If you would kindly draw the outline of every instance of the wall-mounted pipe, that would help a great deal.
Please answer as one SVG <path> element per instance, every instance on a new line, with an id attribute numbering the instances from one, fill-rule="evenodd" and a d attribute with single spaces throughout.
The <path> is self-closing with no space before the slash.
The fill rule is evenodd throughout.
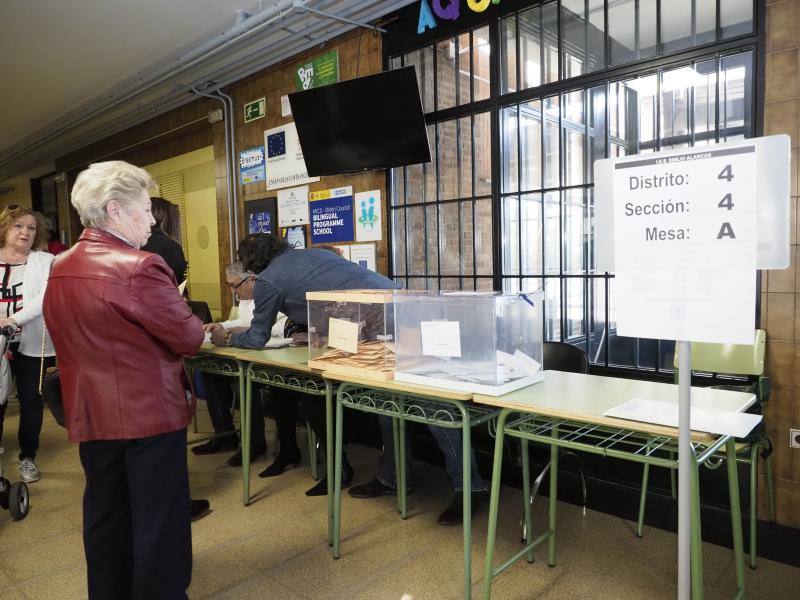
<path id="1" fill-rule="evenodd" d="M 237 206 L 233 205 L 234 197 L 233 189 L 235 186 L 233 179 L 235 175 L 231 168 L 230 151 L 230 130 L 228 124 L 232 119 L 227 102 L 219 96 L 203 92 L 193 87 L 192 92 L 197 95 L 213 99 L 222 103 L 225 122 L 225 132 L 226 172 L 228 187 L 229 233 L 229 240 L 231 261 L 233 261 L 236 254 L 237 243 L 235 239 L 234 229 L 234 223 L 230 216 L 237 213 Z M 234 294 L 233 289 L 230 293 Z"/>
<path id="2" fill-rule="evenodd" d="M 72 122 L 64 135 L 59 135 L 48 133 L 37 139 L 34 146 L 17 145 L 17 149 L 0 153 L 0 181 L 11 178 L 21 170 L 44 160 L 62 156 L 149 119 L 179 107 L 190 102 L 191 94 L 183 95 L 182 91 L 201 86 L 210 80 L 217 82 L 214 88 L 227 87 L 239 80 L 308 49 L 345 33 L 351 28 L 343 25 L 333 26 L 323 20 L 315 21 L 308 21 L 298 34 L 288 39 L 269 40 L 267 44 L 258 46 L 239 57 L 231 64 L 222 64 L 214 72 L 208 69 L 206 74 L 194 78 L 188 85 L 176 87 L 170 92 L 152 100 L 140 101 L 136 107 L 99 114 L 93 107 L 90 112 L 96 115 L 91 124 L 87 123 L 81 128 L 77 118 L 65 117 Z M 361 16 L 361 24 L 368 23 L 387 13 L 409 4 L 409 0 L 396 0 L 390 3 L 385 3 Z M 359 14 L 372 6 L 375 2 L 363 1 L 348 5 L 342 12 L 351 15 Z M 304 15 L 300 12 L 310 12 L 298 8 L 292 13 L 288 8 L 281 16 L 287 23 L 302 22 Z M 306 41 L 302 35 L 313 38 L 313 42 Z M 40 147 L 39 152 L 33 156 L 33 150 Z M 295 8 L 298 4 L 293 0 L 290 4 Z M 263 12 L 250 19 L 257 19 Z"/>
<path id="3" fill-rule="evenodd" d="M 232 182 L 233 196 L 233 211 L 231 217 L 233 222 L 234 240 L 235 248 L 238 249 L 239 237 L 239 222 L 238 218 L 239 196 L 238 163 L 235 135 L 235 117 L 234 104 L 233 100 L 230 96 L 218 89 L 215 93 L 227 104 L 229 118 L 225 121 L 229 132 L 229 144 L 228 148 L 230 159 L 231 170 L 233 174 Z M 237 255 L 234 251 L 232 259 Z"/>

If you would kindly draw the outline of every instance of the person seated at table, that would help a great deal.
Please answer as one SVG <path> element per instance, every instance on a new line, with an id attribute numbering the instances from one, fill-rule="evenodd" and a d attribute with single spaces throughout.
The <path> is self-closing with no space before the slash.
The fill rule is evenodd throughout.
<path id="1" fill-rule="evenodd" d="M 254 286 L 255 308 L 254 317 L 249 330 L 239 333 L 212 332 L 212 342 L 216 344 L 250 348 L 262 348 L 270 336 L 269 325 L 279 311 L 283 311 L 290 319 L 307 327 L 308 311 L 305 292 L 316 291 L 354 289 L 398 289 L 398 285 L 390 279 L 352 263 L 337 253 L 317 248 L 296 249 L 271 234 L 251 234 L 243 239 L 238 250 L 238 256 L 247 270 L 257 274 Z M 454 488 L 460 490 L 457 476 L 461 471 L 461 431 L 431 427 L 445 456 L 453 478 Z M 326 439 L 324 407 L 318 400 L 309 398 L 304 403 L 304 409 L 313 430 L 322 442 Z M 477 497 L 473 497 L 476 507 L 481 504 L 488 487 L 473 468 L 474 477 L 472 487 Z M 354 471 L 344 455 L 342 465 L 342 488 L 349 487 Z M 384 434 L 384 454 L 393 467 L 393 436 Z M 324 477 L 318 484 L 306 492 L 307 495 L 327 495 L 327 482 Z M 456 498 L 448 509 L 452 513 L 462 514 L 458 492 Z M 387 474 L 385 485 L 389 488 L 392 483 Z"/>
<path id="2" fill-rule="evenodd" d="M 463 477 L 462 430 L 456 429 L 427 426 L 445 457 L 446 468 L 454 493 L 451 503 L 440 513 L 438 520 L 441 525 L 463 524 Z M 368 483 L 351 487 L 348 492 L 351 497 L 365 499 L 396 494 L 396 478 L 394 453 L 385 440 L 393 440 L 392 421 L 389 417 L 379 416 L 378 418 L 384 442 L 384 449 L 379 461 L 376 476 Z M 473 515 L 484 505 L 488 498 L 488 484 L 481 476 L 476 465 L 474 449 L 471 456 L 471 510 Z M 412 462 L 411 447 L 407 434 L 406 439 L 406 474 L 407 490 L 411 489 L 410 467 Z"/>
<path id="3" fill-rule="evenodd" d="M 191 449 L 196 456 L 236 450 L 238 446 L 231 408 L 233 400 L 232 378 L 208 373 L 200 373 L 212 424 L 217 437 Z M 276 422 L 280 451 L 275 461 L 260 474 L 263 478 L 278 475 L 288 468 L 299 464 L 301 456 L 296 441 L 297 402 L 291 394 L 287 394 L 280 402 L 276 402 Z M 239 298 L 238 313 L 236 319 L 204 325 L 205 332 L 223 331 L 246 331 L 252 319 L 254 306 L 253 293 L 254 275 L 243 268 L 242 263 L 237 260 L 226 268 L 226 282 Z M 258 395 L 254 389 L 251 416 L 251 460 L 266 454 L 267 448 L 264 426 L 263 408 Z M 273 337 L 282 337 L 287 320 L 285 315 L 279 315 L 271 331 Z M 228 464 L 235 467 L 243 464 L 240 450 L 227 459 Z"/>

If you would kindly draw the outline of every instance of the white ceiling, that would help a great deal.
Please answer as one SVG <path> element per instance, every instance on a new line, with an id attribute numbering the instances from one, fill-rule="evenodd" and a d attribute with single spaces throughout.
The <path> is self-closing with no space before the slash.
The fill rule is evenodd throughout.
<path id="1" fill-rule="evenodd" d="M 305 10 L 303 6 L 369 23 L 413 0 L 294 0 L 61 0 L 0 0 L 0 69 L 3 79 L 0 109 L 0 181 L 139 122 L 194 99 L 188 89 L 214 82 L 225 85 L 355 27 Z M 254 15 L 249 23 L 256 24 L 259 15 L 269 16 L 277 6 L 283 9 L 273 21 L 241 39 L 230 38 L 238 8 Z M 187 55 L 201 45 L 215 41 L 220 48 L 212 56 L 187 64 Z M 188 65 L 182 71 L 165 74 L 161 82 L 148 81 L 161 72 L 181 65 Z"/>

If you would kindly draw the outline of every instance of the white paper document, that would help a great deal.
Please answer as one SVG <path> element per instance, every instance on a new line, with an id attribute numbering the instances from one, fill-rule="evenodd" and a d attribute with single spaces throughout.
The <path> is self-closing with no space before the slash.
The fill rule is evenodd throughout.
<path id="1" fill-rule="evenodd" d="M 278 190 L 277 197 L 278 219 L 280 227 L 290 227 L 309 223 L 309 186 L 302 186 L 293 188 Z"/>
<path id="2" fill-rule="evenodd" d="M 328 346 L 334 348 L 339 349 L 355 355 L 358 351 L 358 341 L 359 323 L 335 318 L 329 318 L 328 339 Z"/>
<path id="3" fill-rule="evenodd" d="M 720 435 L 728 435 L 740 438 L 747 436 L 762 419 L 762 415 L 692 407 L 690 429 L 696 431 L 705 432 Z M 605 416 L 678 428 L 678 403 L 667 402 L 634 398 L 606 411 Z"/>
<path id="4" fill-rule="evenodd" d="M 461 358 L 460 326 L 458 321 L 422 321 L 420 324 L 421 332 L 422 354 L 426 356 L 444 357 L 457 358 Z"/>

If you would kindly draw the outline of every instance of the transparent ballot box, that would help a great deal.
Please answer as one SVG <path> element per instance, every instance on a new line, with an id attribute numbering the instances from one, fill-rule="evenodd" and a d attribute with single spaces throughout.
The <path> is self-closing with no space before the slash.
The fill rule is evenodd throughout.
<path id="1" fill-rule="evenodd" d="M 318 369 L 383 380 L 392 379 L 395 365 L 394 332 L 394 311 L 393 300 L 396 290 L 342 290 L 336 291 L 307 292 L 308 316 L 309 366 Z"/>
<path id="2" fill-rule="evenodd" d="M 395 380 L 490 395 L 501 395 L 542 380 L 543 328 L 543 294 L 539 292 L 520 294 L 505 294 L 498 292 L 445 292 L 438 294 L 395 296 L 396 363 Z"/>

